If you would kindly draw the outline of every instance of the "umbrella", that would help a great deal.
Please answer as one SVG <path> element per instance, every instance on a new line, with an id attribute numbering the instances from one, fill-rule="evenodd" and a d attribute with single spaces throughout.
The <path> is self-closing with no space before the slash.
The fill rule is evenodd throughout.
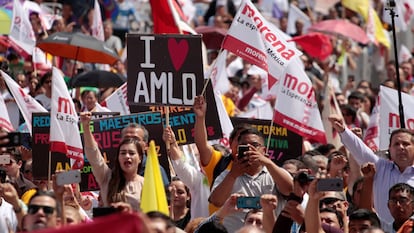
<path id="1" fill-rule="evenodd" d="M 320 60 L 320 61 L 324 61 L 332 52 L 333 48 L 329 37 L 323 34 L 319 33 L 309 33 L 304 35 L 295 37 L 291 40 L 295 42 L 309 55 Z"/>
<path id="2" fill-rule="evenodd" d="M 12 17 L 12 11 L 3 7 L 1 7 L 0 10 L 0 34 L 9 34 L 10 30 L 11 23 Z"/>
<path id="3" fill-rule="evenodd" d="M 337 19 L 339 20 L 327 20 L 321 21 L 313 25 L 309 28 L 308 27 L 308 31 L 312 31 L 321 32 L 326 34 L 330 34 L 339 35 L 348 38 L 352 39 L 357 42 L 364 44 L 366 44 L 370 41 L 367 35 L 364 30 L 357 25 L 354 24 L 346 20 L 341 20 Z"/>
<path id="4" fill-rule="evenodd" d="M 202 39 L 207 49 L 220 49 L 221 47 L 222 42 L 227 33 L 227 30 L 225 29 L 212 26 L 200 26 L 195 28 L 196 33 L 202 34 Z"/>
<path id="5" fill-rule="evenodd" d="M 86 87 L 84 86 L 95 87 L 103 88 L 112 87 L 118 87 L 122 85 L 126 80 L 127 79 L 118 74 L 112 72 L 101 70 L 94 70 L 92 71 L 84 72 L 70 79 L 69 85 L 72 87 Z"/>
<path id="6" fill-rule="evenodd" d="M 94 37 L 77 32 L 76 33 L 64 32 L 58 32 L 53 34 L 52 34 L 45 39 L 38 42 L 36 46 L 44 51 L 56 56 L 73 59 L 79 61 L 93 63 L 110 64 L 114 64 L 119 58 L 115 51 L 105 45 L 103 41 L 98 40 Z"/>

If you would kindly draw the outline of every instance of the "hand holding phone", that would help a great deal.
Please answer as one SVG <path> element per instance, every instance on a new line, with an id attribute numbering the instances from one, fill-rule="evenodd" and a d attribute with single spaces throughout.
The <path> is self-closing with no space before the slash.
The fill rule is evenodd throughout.
<path id="1" fill-rule="evenodd" d="M 260 197 L 256 196 L 252 197 L 246 197 L 242 196 L 244 197 L 238 197 L 237 200 L 237 208 L 252 209 L 261 209 L 260 201 Z"/>
<path id="2" fill-rule="evenodd" d="M 317 191 L 343 191 L 343 186 L 344 186 L 342 178 L 328 178 L 324 179 L 319 179 L 317 183 L 317 188 L 316 186 Z"/>
<path id="3" fill-rule="evenodd" d="M 69 170 L 69 171 L 56 174 L 56 181 L 57 185 L 62 186 L 66 184 L 70 184 L 79 183 L 81 182 L 81 177 L 80 170 Z"/>
<path id="4" fill-rule="evenodd" d="M 247 145 L 239 145 L 238 148 L 238 157 L 237 157 L 239 161 L 243 159 L 246 155 L 245 154 L 246 151 L 249 151 L 249 146 Z"/>

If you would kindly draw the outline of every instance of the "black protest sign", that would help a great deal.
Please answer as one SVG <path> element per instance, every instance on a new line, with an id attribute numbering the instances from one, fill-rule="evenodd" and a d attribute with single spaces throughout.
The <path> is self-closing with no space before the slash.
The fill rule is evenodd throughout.
<path id="1" fill-rule="evenodd" d="M 271 121 L 269 120 L 250 119 L 244 118 L 231 118 L 233 125 L 235 126 L 239 124 L 249 124 L 258 129 L 264 136 L 266 147 L 269 142 L 269 149 L 268 153 L 270 158 L 277 164 L 281 166 L 285 160 L 296 158 L 302 154 L 302 137 L 299 135 L 288 130 L 284 127 L 274 124 L 271 127 Z M 269 135 L 271 136 L 269 141 Z"/>
<path id="2" fill-rule="evenodd" d="M 129 105 L 156 105 L 179 106 L 192 106 L 195 96 L 202 91 L 204 78 L 202 57 L 201 40 L 201 35 L 155 35 L 127 34 L 128 77 L 127 98 Z"/>
<path id="3" fill-rule="evenodd" d="M 112 167 L 116 158 L 118 147 L 121 141 L 121 130 L 130 123 L 135 123 L 143 125 L 150 132 L 160 132 L 161 135 L 157 134 L 150 134 L 149 140 L 155 140 L 158 154 L 163 156 L 158 157 L 160 162 L 169 175 L 169 170 L 168 161 L 164 144 L 162 140 L 162 133 L 163 129 L 161 113 L 155 112 L 146 112 L 142 113 L 96 119 L 91 122 L 90 128 L 98 145 L 104 159 L 109 166 Z M 35 113 L 33 117 L 33 176 L 37 179 L 47 180 L 49 146 L 50 118 L 48 113 Z M 81 191 L 94 190 L 98 190 L 99 187 L 92 173 L 92 168 L 87 159 L 85 157 L 85 163 L 81 172 L 82 180 L 80 185 Z M 51 152 L 51 167 L 52 173 L 57 170 L 70 170 L 70 161 L 64 154 Z M 83 139 L 83 130 L 81 126 L 80 132 Z"/>
<path id="4" fill-rule="evenodd" d="M 194 143 L 194 125 L 196 116 L 191 107 L 173 106 L 169 106 L 169 123 L 175 134 L 178 145 L 182 145 Z M 206 124 L 207 134 L 208 140 L 213 140 L 222 138 L 222 131 L 220 122 L 217 110 L 216 103 L 213 92 L 211 82 L 208 82 L 206 89 L 207 112 L 206 113 Z M 160 112 L 163 117 L 163 125 L 165 125 L 165 115 L 166 107 L 158 106 L 146 106 L 130 105 L 130 112 L 143 112 L 147 111 L 156 112 Z"/>

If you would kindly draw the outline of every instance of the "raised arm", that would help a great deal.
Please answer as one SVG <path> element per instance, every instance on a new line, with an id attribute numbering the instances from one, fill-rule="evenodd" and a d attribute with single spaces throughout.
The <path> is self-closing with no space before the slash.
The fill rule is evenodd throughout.
<path id="1" fill-rule="evenodd" d="M 203 166 L 207 166 L 210 162 L 213 150 L 212 146 L 208 144 L 208 140 L 205 121 L 207 106 L 204 96 L 196 96 L 194 102 L 193 110 L 196 116 L 194 127 L 194 136 L 196 145 L 199 151 L 201 164 Z"/>
<path id="2" fill-rule="evenodd" d="M 333 127 L 339 132 L 341 137 L 341 141 L 358 163 L 360 165 L 370 162 L 375 163 L 379 160 L 379 157 L 367 146 L 365 144 L 361 139 L 345 126 L 343 120 L 339 115 L 334 114 L 329 116 L 329 120 L 330 120 Z"/>
<path id="3" fill-rule="evenodd" d="M 376 171 L 375 166 L 373 163 L 366 163 L 361 169 L 362 172 L 364 177 L 363 179 L 363 183 L 361 192 L 360 199 L 360 208 L 363 209 L 367 209 L 375 212 L 375 210 L 373 204 L 373 182 Z"/>
<path id="4" fill-rule="evenodd" d="M 80 115 L 80 120 L 82 124 L 84 135 L 83 133 L 84 144 L 84 148 L 85 154 L 92 167 L 92 171 L 98 183 L 101 185 L 106 177 L 107 174 L 111 172 L 110 168 L 108 166 L 105 162 L 100 151 L 92 133 L 90 129 L 90 125 L 92 113 L 90 112 L 81 112 Z"/>
<path id="5" fill-rule="evenodd" d="M 319 201 L 323 195 L 321 192 L 317 192 L 316 190 L 317 178 L 310 183 L 308 191 L 309 197 L 309 198 L 306 209 L 305 210 L 305 224 L 307 233 L 324 233 L 320 217 L 319 205 Z"/>

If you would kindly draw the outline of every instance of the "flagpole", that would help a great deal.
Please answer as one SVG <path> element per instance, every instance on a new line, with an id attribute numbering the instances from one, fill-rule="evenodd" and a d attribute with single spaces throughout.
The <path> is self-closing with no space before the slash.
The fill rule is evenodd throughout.
<path id="1" fill-rule="evenodd" d="M 397 85 L 398 95 L 398 104 L 400 119 L 400 124 L 401 128 L 405 128 L 404 109 L 403 110 L 402 100 L 401 87 L 401 83 L 399 69 L 398 55 L 397 48 L 397 41 L 395 29 L 395 23 L 394 18 L 399 16 L 395 13 L 394 8 L 396 7 L 396 3 L 395 0 L 387 0 L 387 7 L 384 9 L 389 10 L 392 24 L 393 39 L 394 51 L 395 60 L 396 74 Z"/>
<path id="2" fill-rule="evenodd" d="M 52 187 L 50 187 L 51 181 L 51 152 L 49 149 L 48 162 L 48 181 L 47 185 L 49 191 L 50 189 L 51 191 Z"/>

